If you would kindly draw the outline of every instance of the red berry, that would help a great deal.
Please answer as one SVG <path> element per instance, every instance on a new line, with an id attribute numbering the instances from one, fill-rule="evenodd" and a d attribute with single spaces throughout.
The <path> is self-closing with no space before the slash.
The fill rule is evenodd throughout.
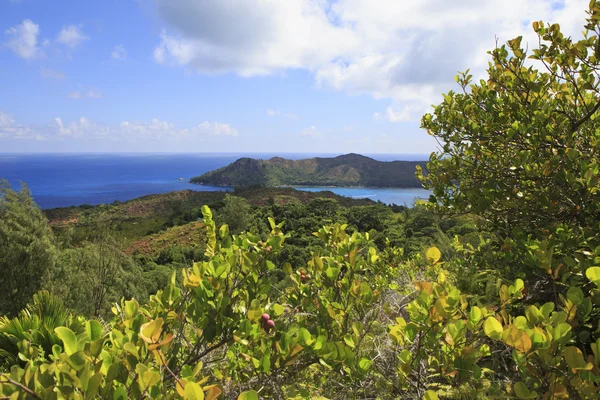
<path id="1" fill-rule="evenodd" d="M 272 320 L 268 320 L 266 323 L 267 329 L 270 329 L 275 327 L 275 322 Z"/>
<path id="2" fill-rule="evenodd" d="M 266 322 L 270 320 L 270 315 L 266 313 L 265 313 L 263 315 L 262 313 L 261 319 L 264 321 L 262 322 Z"/>
<path id="3" fill-rule="evenodd" d="M 301 276 L 302 281 L 303 280 L 307 279 L 306 278 L 306 277 L 303 273 Z"/>

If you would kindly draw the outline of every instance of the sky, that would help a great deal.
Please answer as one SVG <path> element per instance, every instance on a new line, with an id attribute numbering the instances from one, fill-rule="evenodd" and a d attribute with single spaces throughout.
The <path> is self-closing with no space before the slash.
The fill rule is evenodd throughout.
<path id="1" fill-rule="evenodd" d="M 489 58 L 486 51 L 521 34 L 532 49 L 537 43 L 530 24 L 538 20 L 560 23 L 565 34 L 581 36 L 588 0 L 144 0 L 0 0 L 0 153 L 78 152 L 267 152 L 426 154 L 436 150 L 436 141 L 420 128 L 419 118 L 442 100 L 442 94 L 457 87 L 453 76 L 469 67 L 476 78 L 483 78 Z"/>

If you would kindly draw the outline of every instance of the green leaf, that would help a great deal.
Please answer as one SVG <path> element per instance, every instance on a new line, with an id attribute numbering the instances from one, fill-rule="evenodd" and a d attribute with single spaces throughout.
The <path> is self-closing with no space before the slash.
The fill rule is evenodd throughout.
<path id="1" fill-rule="evenodd" d="M 595 284 L 600 287 L 600 267 L 591 267 L 586 270 L 586 277 Z"/>
<path id="2" fill-rule="evenodd" d="M 199 385 L 193 382 L 188 382 L 185 386 L 185 395 L 184 399 L 187 400 L 204 400 L 205 396 L 204 397 L 204 393 Z"/>
<path id="3" fill-rule="evenodd" d="M 258 394 L 256 391 L 252 390 L 251 391 L 247 391 L 242 393 L 239 395 L 237 400 L 259 400 Z"/>
<path id="4" fill-rule="evenodd" d="M 276 303 L 276 304 L 273 305 L 273 312 L 275 317 L 280 316 L 284 311 L 284 307 L 281 305 Z"/>
<path id="5" fill-rule="evenodd" d="M 570 368 L 577 370 L 590 370 L 593 368 L 593 364 L 586 361 L 581 350 L 577 347 L 573 346 L 569 346 L 563 350 L 563 355 L 566 361 Z"/>
<path id="6" fill-rule="evenodd" d="M 473 306 L 470 311 L 469 316 L 469 321 L 472 323 L 477 323 L 481 319 L 482 315 L 481 309 L 479 307 L 475 306 Z"/>
<path id="7" fill-rule="evenodd" d="M 530 399 L 537 398 L 537 392 L 533 391 L 530 391 L 527 387 L 523 382 L 518 382 L 514 384 L 513 388 L 515 393 L 519 399 Z"/>
<path id="8" fill-rule="evenodd" d="M 66 327 L 58 327 L 54 330 L 64 344 L 65 352 L 70 356 L 78 351 L 78 347 L 77 338 L 73 331 Z"/>
<path id="9" fill-rule="evenodd" d="M 425 254 L 428 261 L 432 263 L 437 263 L 441 257 L 441 253 L 439 249 L 436 247 L 432 247 L 427 249 Z"/>
<path id="10" fill-rule="evenodd" d="M 91 341 L 93 341 L 101 339 L 103 331 L 103 327 L 102 326 L 98 321 L 93 320 L 86 322 L 86 333 L 88 337 Z"/>
<path id="11" fill-rule="evenodd" d="M 580 288 L 576 287 L 570 287 L 567 293 L 567 298 L 572 304 L 577 305 L 581 304 L 584 298 L 584 296 L 583 292 Z"/>
<path id="12" fill-rule="evenodd" d="M 493 339 L 498 340 L 502 338 L 503 329 L 501 324 L 495 317 L 490 316 L 486 320 L 484 324 L 484 331 L 487 336 Z"/>
<path id="13" fill-rule="evenodd" d="M 301 328 L 298 333 L 298 342 L 302 345 L 310 345 L 314 342 L 313 341 L 312 337 L 309 331 L 305 328 Z"/>
<path id="14" fill-rule="evenodd" d="M 365 359 L 367 358 L 362 358 L 359 362 L 359 368 L 364 371 L 366 371 L 370 368 L 373 363 L 373 360 Z"/>
<path id="15" fill-rule="evenodd" d="M 254 298 L 251 302 L 250 307 L 248 310 L 247 314 L 249 319 L 252 320 L 257 320 L 261 317 L 262 313 L 262 309 L 261 309 L 259 300 L 255 299 Z"/>
<path id="16" fill-rule="evenodd" d="M 432 390 L 427 390 L 424 395 L 423 398 L 423 400 L 439 400 L 439 398 L 436 393 Z"/>

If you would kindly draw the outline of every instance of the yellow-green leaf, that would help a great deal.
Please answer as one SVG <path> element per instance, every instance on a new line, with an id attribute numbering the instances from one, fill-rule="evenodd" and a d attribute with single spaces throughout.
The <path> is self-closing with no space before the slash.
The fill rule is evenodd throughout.
<path id="1" fill-rule="evenodd" d="M 432 247 L 427 249 L 425 254 L 428 261 L 434 263 L 438 262 L 441 257 L 441 253 L 439 249 L 436 247 Z"/>
<path id="2" fill-rule="evenodd" d="M 239 395 L 237 400 L 259 400 L 258 394 L 256 391 L 252 390 L 251 391 L 247 391 L 242 393 Z"/>
<path id="3" fill-rule="evenodd" d="M 591 267 L 586 270 L 586 276 L 587 278 L 598 286 L 600 286 L 600 267 Z"/>
<path id="4" fill-rule="evenodd" d="M 197 384 L 193 382 L 188 382 L 185 386 L 185 400 L 204 400 L 205 397 L 202 388 Z"/>
<path id="5" fill-rule="evenodd" d="M 530 391 L 527 387 L 523 382 L 518 382 L 514 384 L 513 389 L 515 393 L 519 399 L 530 399 L 537 398 L 537 392 L 534 391 Z"/>
<path id="6" fill-rule="evenodd" d="M 484 331 L 487 336 L 493 339 L 498 340 L 502 338 L 503 330 L 502 325 L 495 317 L 490 316 L 486 320 L 484 324 Z"/>
<path id="7" fill-rule="evenodd" d="M 66 327 L 58 327 L 54 330 L 59 337 L 63 341 L 65 352 L 70 356 L 78 351 L 78 345 L 76 336 L 73 331 Z"/>
<path id="8" fill-rule="evenodd" d="M 581 350 L 578 347 L 572 346 L 563 349 L 563 355 L 568 364 L 570 368 L 577 370 L 590 370 L 593 368 L 593 364 L 586 361 Z"/>
<path id="9" fill-rule="evenodd" d="M 257 320 L 261 317 L 262 313 L 262 310 L 260 306 L 260 302 L 256 299 L 252 299 L 250 306 L 247 313 L 249 319 L 252 320 Z"/>
<path id="10" fill-rule="evenodd" d="M 439 400 L 439 398 L 436 393 L 432 390 L 427 390 L 424 395 L 423 398 L 423 400 Z"/>

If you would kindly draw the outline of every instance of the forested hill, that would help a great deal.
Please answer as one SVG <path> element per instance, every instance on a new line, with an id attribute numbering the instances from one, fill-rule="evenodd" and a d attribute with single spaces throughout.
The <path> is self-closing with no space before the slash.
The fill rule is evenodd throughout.
<path id="1" fill-rule="evenodd" d="M 332 158 L 313 158 L 297 160 L 291 160 L 278 157 L 274 157 L 268 160 L 262 160 L 250 158 L 242 158 L 225 167 L 212 171 L 191 179 L 192 183 L 237 187 L 254 185 L 269 186 L 293 185 L 330 186 L 398 187 L 422 187 L 415 175 L 415 170 L 417 165 L 425 166 L 425 162 L 403 161 L 381 162 L 368 157 L 357 154 L 348 154 Z"/>

